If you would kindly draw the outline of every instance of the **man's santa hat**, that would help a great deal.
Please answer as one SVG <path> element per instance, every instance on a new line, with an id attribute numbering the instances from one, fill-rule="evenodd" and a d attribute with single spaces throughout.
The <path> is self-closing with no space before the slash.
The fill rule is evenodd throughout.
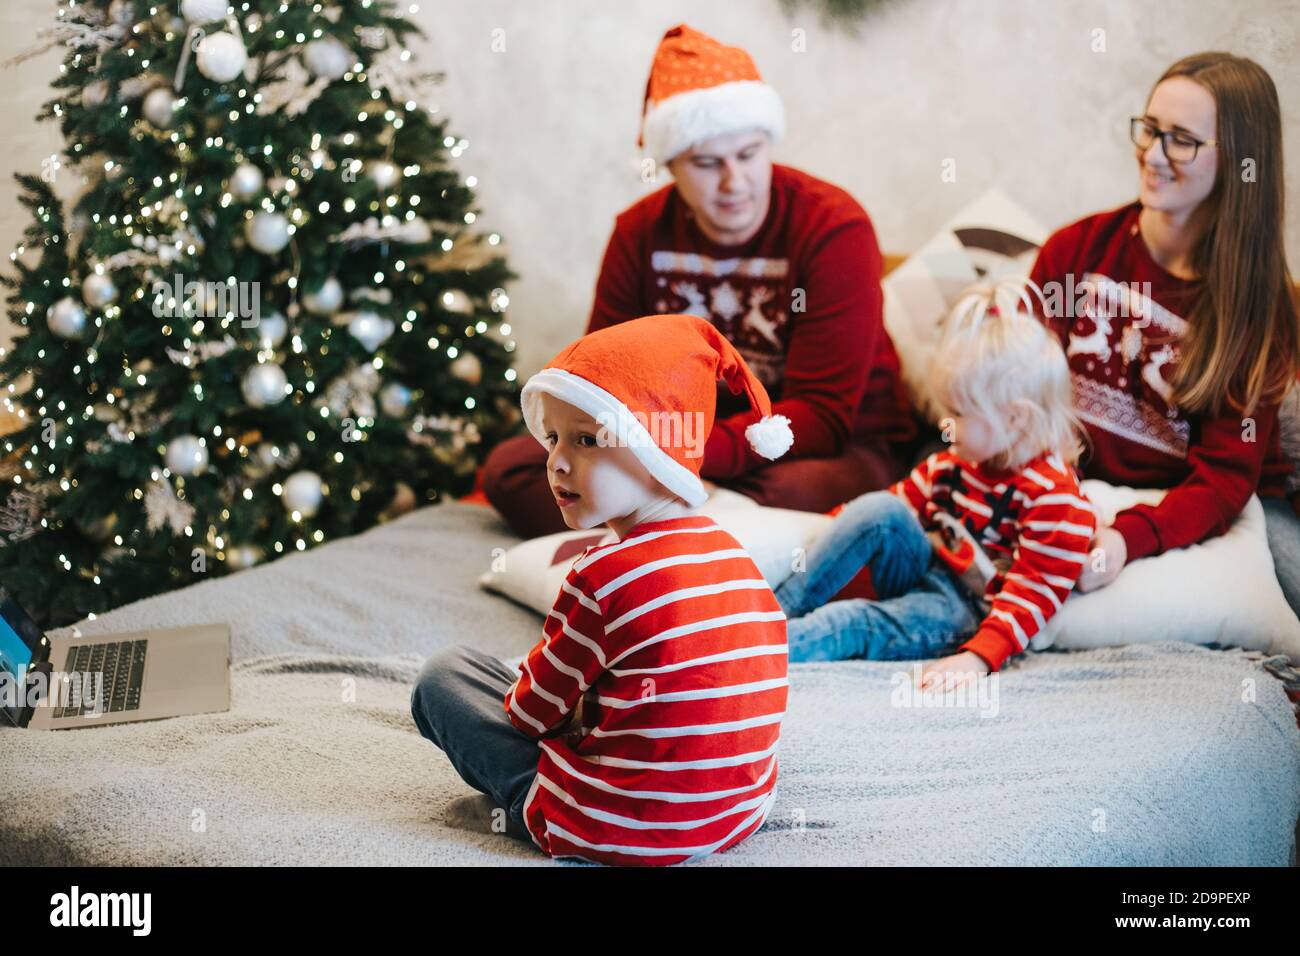
<path id="1" fill-rule="evenodd" d="M 751 57 L 741 48 L 727 46 L 683 24 L 668 30 L 655 53 L 643 103 L 643 122 L 638 144 L 659 163 L 664 164 L 696 143 L 717 135 L 753 129 L 765 130 L 775 142 L 783 135 L 785 122 L 782 103 L 774 88 L 763 82 Z"/>
<path id="2" fill-rule="evenodd" d="M 794 441 L 787 416 L 771 414 L 769 395 L 731 343 L 710 322 L 691 314 L 650 315 L 603 328 L 573 342 L 526 382 L 520 398 L 525 420 L 532 435 L 545 446 L 547 430 L 543 427 L 541 393 L 547 393 L 587 413 L 601 425 L 604 441 L 628 446 L 655 479 L 691 506 L 701 505 L 708 497 L 699 477 L 703 445 L 713 426 L 719 378 L 726 383 L 732 394 L 746 393 L 752 408 L 762 417 L 745 429 L 745 437 L 756 453 L 771 460 L 782 456 Z"/>

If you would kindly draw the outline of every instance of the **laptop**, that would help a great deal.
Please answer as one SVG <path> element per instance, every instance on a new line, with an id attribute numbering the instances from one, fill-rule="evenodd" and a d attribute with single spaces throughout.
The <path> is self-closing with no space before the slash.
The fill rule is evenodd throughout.
<path id="1" fill-rule="evenodd" d="M 229 625 L 221 624 L 171 628 L 120 634 L 83 636 L 74 627 L 72 635 L 49 638 L 6 590 L 0 587 L 0 723 L 31 729 L 68 729 L 230 710 Z"/>

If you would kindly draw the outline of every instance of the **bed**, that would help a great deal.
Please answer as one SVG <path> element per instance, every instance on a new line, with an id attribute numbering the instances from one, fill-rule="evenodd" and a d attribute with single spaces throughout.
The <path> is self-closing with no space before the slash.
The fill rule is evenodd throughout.
<path id="1" fill-rule="evenodd" d="M 129 605 L 80 626 L 84 635 L 181 624 L 228 622 L 232 630 L 232 706 L 229 712 L 71 731 L 0 730 L 0 862 L 11 865 L 558 864 L 509 837 L 448 827 L 443 820 L 448 802 L 470 793 L 436 747 L 419 736 L 409 715 L 410 686 L 424 658 L 439 647 L 464 642 L 505 658 L 525 654 L 541 628 L 536 614 L 481 590 L 475 582 L 495 552 L 518 541 L 490 509 L 460 501 L 422 508 L 370 531 L 252 569 Z M 777 803 L 765 828 L 738 848 L 694 865 L 1286 865 L 1293 862 L 1300 795 L 1300 730 L 1281 684 L 1248 652 L 1168 643 L 1085 651 L 1031 653 L 1002 672 L 995 707 L 929 708 L 894 704 L 896 663 L 852 662 L 792 666 L 790 705 L 782 736 Z"/>

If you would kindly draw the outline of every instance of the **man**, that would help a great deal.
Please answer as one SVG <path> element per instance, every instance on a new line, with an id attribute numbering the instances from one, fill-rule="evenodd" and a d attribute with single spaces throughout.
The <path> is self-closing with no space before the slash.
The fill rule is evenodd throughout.
<path id="1" fill-rule="evenodd" d="M 784 111 L 776 90 L 762 81 L 749 54 L 682 25 L 667 31 L 656 52 L 646 92 L 641 140 L 648 155 L 671 171 L 675 182 L 643 198 L 619 215 L 604 256 L 587 332 L 649 314 L 692 313 L 708 319 L 734 344 L 773 398 L 772 413 L 788 417 L 795 441 L 783 459 L 773 463 L 753 452 L 743 434 L 759 414 L 720 386 L 717 419 L 704 445 L 701 475 L 711 483 L 738 491 L 765 505 L 820 512 L 898 479 L 907 469 L 907 446 L 915 437 L 915 426 L 901 382 L 897 355 L 882 323 L 881 256 L 871 221 L 860 205 L 841 189 L 792 168 L 773 164 L 770 149 L 784 131 Z M 546 478 L 547 450 L 529 434 L 503 441 L 485 460 L 484 494 L 517 532 L 528 538 L 566 529 Z"/>

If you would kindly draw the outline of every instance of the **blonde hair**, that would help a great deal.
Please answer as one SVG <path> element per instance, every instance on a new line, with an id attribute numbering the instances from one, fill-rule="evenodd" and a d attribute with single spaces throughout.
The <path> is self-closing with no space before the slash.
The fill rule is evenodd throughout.
<path id="1" fill-rule="evenodd" d="M 1042 291 L 1033 283 L 1015 279 L 976 285 L 965 291 L 946 319 L 932 361 L 931 378 L 938 401 L 945 414 L 975 413 L 988 420 L 1004 450 L 988 461 L 992 468 L 1015 471 L 1044 453 L 1057 453 L 1070 466 L 1076 465 L 1083 450 L 1086 433 L 1076 415 L 1068 362 L 1059 342 L 1035 316 L 1030 290 L 1042 301 Z M 1017 403 L 1027 411 L 1026 427 L 1018 438 L 1010 433 L 1006 423 L 1008 409 Z"/>

